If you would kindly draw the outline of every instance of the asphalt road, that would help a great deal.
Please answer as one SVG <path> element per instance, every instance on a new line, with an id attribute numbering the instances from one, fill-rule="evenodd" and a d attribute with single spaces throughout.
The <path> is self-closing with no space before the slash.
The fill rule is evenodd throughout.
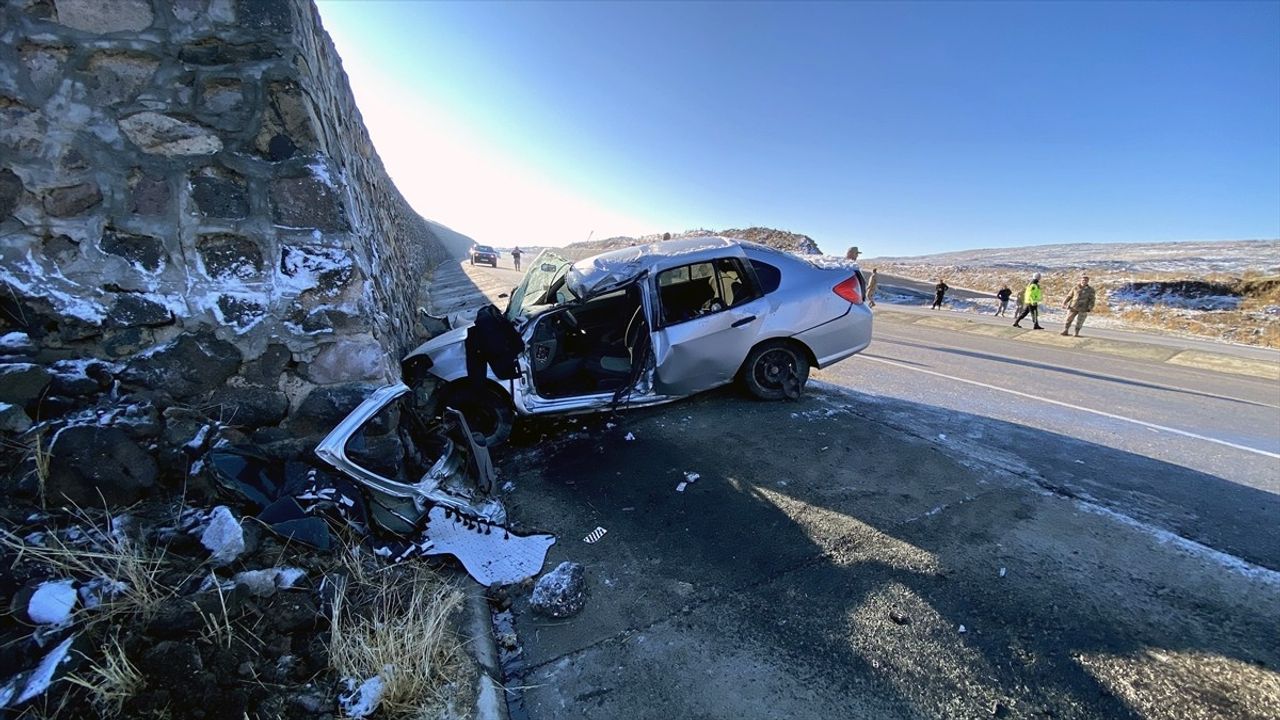
<path id="1" fill-rule="evenodd" d="M 542 718 L 973 718 L 977 717 L 1274 718 L 1280 705 L 1280 447 L 1280 390 L 1272 381 L 1043 344 L 1042 335 L 1012 338 L 895 321 L 885 312 L 866 353 L 815 374 L 805 397 L 795 403 L 760 403 L 726 389 L 664 407 L 577 419 L 524 421 L 496 459 L 515 522 L 558 535 L 547 565 L 570 559 L 586 565 L 590 599 L 580 616 L 553 620 L 529 612 L 526 589 L 512 592 L 520 654 L 508 667 L 512 717 Z M 437 308 L 509 289 L 511 273 L 469 268 L 438 275 Z M 597 526 L 608 532 L 594 545 L 582 539 Z"/>

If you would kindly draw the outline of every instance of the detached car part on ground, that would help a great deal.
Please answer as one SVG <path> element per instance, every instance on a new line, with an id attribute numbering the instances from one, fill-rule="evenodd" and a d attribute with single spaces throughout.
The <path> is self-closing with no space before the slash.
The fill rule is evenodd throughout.
<path id="1" fill-rule="evenodd" d="M 492 267 L 496 268 L 498 264 L 498 253 L 494 248 L 484 245 L 477 245 L 472 250 L 470 254 L 470 261 L 472 265 L 479 264 L 487 264 Z"/>
<path id="2" fill-rule="evenodd" d="M 572 263 L 551 251 L 544 251 L 531 265 L 521 285 L 512 292 L 506 312 L 482 311 L 472 325 L 453 329 L 424 343 L 404 359 L 407 383 L 439 384 L 443 405 L 460 409 L 490 447 L 505 440 L 516 415 L 576 413 L 664 403 L 740 380 L 757 398 L 776 399 L 799 396 L 812 367 L 824 368 L 869 346 L 873 315 L 864 303 L 865 282 L 855 263 L 822 257 L 802 257 L 745 241 L 712 237 L 658 243 L 613 251 Z"/>

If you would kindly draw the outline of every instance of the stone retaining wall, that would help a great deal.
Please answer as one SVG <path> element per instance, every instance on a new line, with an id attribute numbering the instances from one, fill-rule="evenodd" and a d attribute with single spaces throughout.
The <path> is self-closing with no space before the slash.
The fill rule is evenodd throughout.
<path id="1" fill-rule="evenodd" d="M 160 415 L 157 427 L 131 433 L 143 445 L 165 432 L 167 412 L 181 405 L 247 431 L 265 427 L 317 426 L 310 410 L 342 411 L 334 403 L 356 396 L 345 384 L 385 382 L 398 374 L 397 358 L 422 335 L 414 319 L 423 278 L 448 252 L 391 182 L 368 137 L 334 47 L 309 0 L 8 0 L 0 6 L 0 336 L 0 356 L 12 364 L 37 366 L 50 378 L 33 396 L 0 389 L 0 425 L 8 429 L 95 409 L 101 422 L 103 391 L 111 387 Z"/>

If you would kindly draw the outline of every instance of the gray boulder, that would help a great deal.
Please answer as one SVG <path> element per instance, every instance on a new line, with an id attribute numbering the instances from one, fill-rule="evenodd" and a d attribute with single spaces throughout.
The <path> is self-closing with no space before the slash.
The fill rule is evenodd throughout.
<path id="1" fill-rule="evenodd" d="M 24 432 L 30 428 L 33 423 L 22 407 L 8 403 L 0 402 L 0 431 L 16 433 L 20 433 Z"/>
<path id="2" fill-rule="evenodd" d="M 39 397 L 49 385 L 51 378 L 50 373 L 44 368 L 38 365 L 27 363 L 0 364 L 0 402 L 4 402 L 22 405 Z"/>
<path id="3" fill-rule="evenodd" d="M 189 397 L 207 392 L 221 386 L 240 366 L 242 355 L 235 345 L 203 332 L 182 335 L 173 342 L 133 360 L 121 375 L 121 379 L 129 384 L 163 391 L 176 398 Z"/>
<path id="4" fill-rule="evenodd" d="M 120 428 L 84 425 L 64 428 L 57 433 L 50 448 L 51 460 L 46 492 L 52 500 L 64 496 L 81 505 L 99 505 L 104 501 L 110 505 L 127 505 L 137 501 L 156 483 L 158 469 L 154 460 Z"/>
<path id="5" fill-rule="evenodd" d="M 542 576 L 535 585 L 531 597 L 531 606 L 535 612 L 554 618 L 566 618 L 577 614 L 585 606 L 586 594 L 585 571 L 581 564 L 563 561 L 558 567 Z"/>

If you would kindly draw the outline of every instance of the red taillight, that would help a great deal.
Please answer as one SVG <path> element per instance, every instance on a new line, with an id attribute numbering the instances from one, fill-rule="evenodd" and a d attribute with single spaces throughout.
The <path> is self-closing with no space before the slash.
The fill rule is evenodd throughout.
<path id="1" fill-rule="evenodd" d="M 855 275 L 833 287 L 833 292 L 842 298 L 852 303 L 861 303 L 862 299 L 861 288 L 859 282 L 858 277 Z"/>

